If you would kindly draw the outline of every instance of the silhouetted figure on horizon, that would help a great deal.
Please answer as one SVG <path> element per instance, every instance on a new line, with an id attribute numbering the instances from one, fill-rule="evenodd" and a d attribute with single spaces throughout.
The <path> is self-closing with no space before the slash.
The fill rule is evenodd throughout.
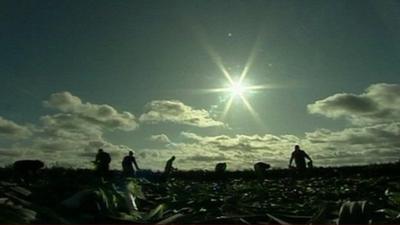
<path id="1" fill-rule="evenodd" d="M 223 174 L 226 170 L 227 166 L 227 163 L 217 163 L 215 167 L 215 173 L 219 174 Z"/>
<path id="2" fill-rule="evenodd" d="M 135 158 L 132 151 L 129 151 L 129 155 L 124 157 L 122 163 L 123 172 L 124 176 L 129 177 L 135 177 L 136 175 L 136 171 L 137 170 L 139 170 L 139 168 Z M 134 169 L 133 166 L 134 165 L 136 169 L 136 170 Z"/>
<path id="3" fill-rule="evenodd" d="M 266 173 L 269 168 L 271 168 L 270 164 L 269 164 L 262 162 L 258 162 L 254 164 L 254 168 L 256 176 L 260 181 L 263 181 L 266 177 Z"/>
<path id="4" fill-rule="evenodd" d="M 175 156 L 173 156 L 168 160 L 167 160 L 164 171 L 163 175 L 166 180 L 174 170 L 176 168 L 173 168 L 173 163 L 175 159 Z"/>
<path id="5" fill-rule="evenodd" d="M 24 182 L 28 183 L 32 180 L 33 180 L 39 170 L 44 167 L 44 163 L 42 161 L 38 160 L 19 160 L 14 162 L 13 167 L 15 174 L 18 178 Z"/>
<path id="6" fill-rule="evenodd" d="M 289 163 L 289 168 L 292 168 L 292 163 L 293 159 L 294 159 L 296 166 L 296 168 L 302 170 L 306 169 L 306 163 L 305 159 L 307 158 L 309 160 L 309 164 L 311 163 L 312 166 L 312 160 L 305 151 L 301 150 L 299 145 L 295 145 L 294 150 L 291 155 L 291 157 Z"/>
<path id="7" fill-rule="evenodd" d="M 96 171 L 100 177 L 104 177 L 108 176 L 109 170 L 109 165 L 111 161 L 111 158 L 109 153 L 103 151 L 103 149 L 99 149 L 94 162 L 96 166 Z"/>

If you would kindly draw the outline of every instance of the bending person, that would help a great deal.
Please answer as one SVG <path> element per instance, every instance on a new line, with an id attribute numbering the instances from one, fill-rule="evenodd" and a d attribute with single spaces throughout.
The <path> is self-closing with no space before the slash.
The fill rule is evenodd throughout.
<path id="1" fill-rule="evenodd" d="M 165 179 L 168 179 L 171 174 L 175 169 L 173 166 L 173 163 L 175 159 L 175 156 L 173 156 L 168 160 L 167 160 L 164 171 L 163 175 Z"/>

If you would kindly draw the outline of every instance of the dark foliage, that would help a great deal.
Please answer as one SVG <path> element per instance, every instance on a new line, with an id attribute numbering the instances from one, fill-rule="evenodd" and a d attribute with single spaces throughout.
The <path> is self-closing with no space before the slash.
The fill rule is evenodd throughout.
<path id="1" fill-rule="evenodd" d="M 161 173 L 143 170 L 138 173 L 138 178 L 124 178 L 119 171 L 113 171 L 110 179 L 105 181 L 96 176 L 92 170 L 82 169 L 53 168 L 40 170 L 35 178 L 28 183 L 21 183 L 12 167 L 0 169 L 0 223 L 152 223 L 167 224 L 171 223 L 244 224 L 266 223 L 271 224 L 327 224 L 386 223 L 394 224 L 400 222 L 400 178 L 398 174 L 400 167 L 399 163 L 393 164 L 331 168 L 314 168 L 301 173 L 295 170 L 279 169 L 267 171 L 264 180 L 256 179 L 255 171 L 225 171 L 222 175 L 211 171 L 176 171 L 166 180 Z"/>

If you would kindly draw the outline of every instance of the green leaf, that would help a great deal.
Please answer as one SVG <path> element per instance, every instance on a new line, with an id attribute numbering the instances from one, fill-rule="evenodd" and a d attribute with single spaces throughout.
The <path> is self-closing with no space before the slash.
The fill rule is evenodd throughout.
<path id="1" fill-rule="evenodd" d="M 388 189 L 385 192 L 385 194 L 388 198 L 391 204 L 399 208 L 400 210 L 400 192 L 393 192 Z"/>
<path id="2" fill-rule="evenodd" d="M 267 213 L 266 215 L 271 219 L 279 224 L 284 225 L 289 225 L 291 224 L 287 222 L 272 215 Z"/>
<path id="3" fill-rule="evenodd" d="M 166 210 L 166 206 L 165 204 L 161 204 L 159 205 L 155 208 L 150 211 L 144 218 L 146 221 L 153 220 L 157 220 L 161 219 L 164 214 L 165 208 Z"/>
<path id="4" fill-rule="evenodd" d="M 134 195 L 136 197 L 140 199 L 146 199 L 144 194 L 143 194 L 141 186 L 137 183 L 135 183 L 137 182 L 132 180 L 128 182 L 126 186 L 127 191 L 128 191 Z"/>
<path id="5" fill-rule="evenodd" d="M 344 203 L 343 203 L 339 212 L 338 224 L 367 224 L 370 219 L 372 216 L 369 212 L 367 208 L 367 202 L 365 201 L 348 201 Z"/>
<path id="6" fill-rule="evenodd" d="M 179 214 L 175 214 L 167 218 L 162 220 L 155 224 L 161 225 L 168 224 L 169 224 L 185 216 L 183 214 L 177 213 Z"/>
<path id="7" fill-rule="evenodd" d="M 36 218 L 37 213 L 35 211 L 21 207 L 10 205 L 0 204 L 0 223 L 3 224 L 25 224 L 33 222 Z"/>

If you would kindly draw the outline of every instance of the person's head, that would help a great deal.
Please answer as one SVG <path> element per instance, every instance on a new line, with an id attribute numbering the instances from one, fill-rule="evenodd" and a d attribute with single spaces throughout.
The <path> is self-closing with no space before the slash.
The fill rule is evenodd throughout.
<path id="1" fill-rule="evenodd" d="M 102 151 L 104 150 L 100 148 L 98 151 L 100 153 L 104 152 Z"/>
<path id="2" fill-rule="evenodd" d="M 300 146 L 299 145 L 295 145 L 294 148 L 294 150 L 297 150 L 295 151 L 300 150 Z"/>
<path id="3" fill-rule="evenodd" d="M 133 151 L 129 151 L 129 156 L 133 156 Z"/>
<path id="4" fill-rule="evenodd" d="M 171 160 L 175 160 L 175 156 L 173 156 L 172 155 Z"/>

